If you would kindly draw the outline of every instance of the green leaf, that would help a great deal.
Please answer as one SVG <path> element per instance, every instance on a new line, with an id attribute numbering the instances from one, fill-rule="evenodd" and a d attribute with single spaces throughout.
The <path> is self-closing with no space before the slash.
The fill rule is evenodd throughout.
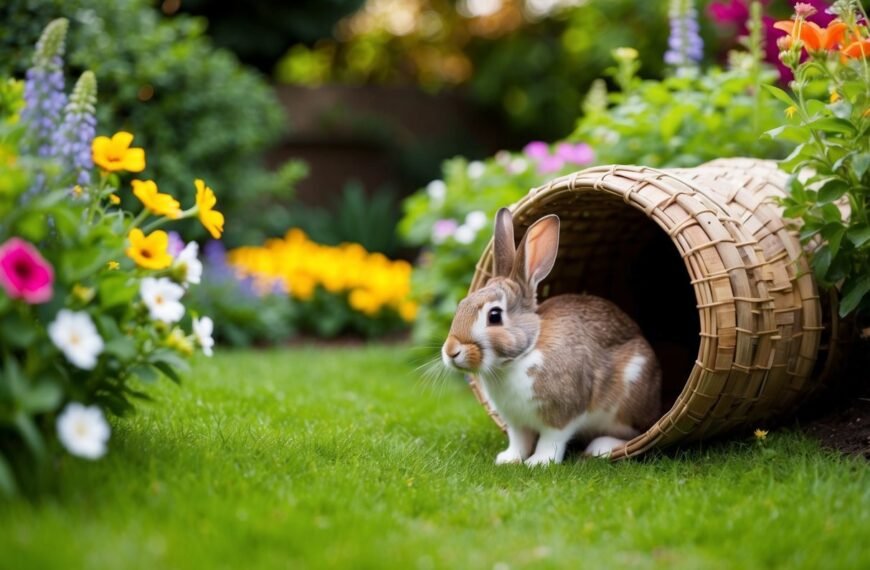
<path id="1" fill-rule="evenodd" d="M 860 180 L 864 175 L 870 167 L 870 153 L 862 153 L 855 156 L 852 161 L 852 167 L 855 172 L 858 179 Z"/>
<path id="2" fill-rule="evenodd" d="M 821 207 L 822 216 L 826 222 L 838 222 L 842 221 L 841 213 L 838 207 L 834 204 L 828 203 Z"/>
<path id="3" fill-rule="evenodd" d="M 859 305 L 863 298 L 870 290 L 870 275 L 862 275 L 846 281 L 841 292 L 842 295 L 840 303 L 839 313 L 841 317 L 845 317 L 850 313 Z"/>
<path id="4" fill-rule="evenodd" d="M 45 456 L 45 449 L 42 437 L 32 418 L 23 412 L 19 412 L 15 417 L 14 424 L 22 438 L 37 459 L 40 460 Z"/>
<path id="5" fill-rule="evenodd" d="M 135 342 L 130 337 L 124 336 L 117 336 L 106 343 L 104 349 L 106 353 L 114 355 L 121 361 L 132 361 L 137 355 L 137 348 Z"/>
<path id="6" fill-rule="evenodd" d="M 827 282 L 826 276 L 831 264 L 832 258 L 830 249 L 826 246 L 822 246 L 813 255 L 811 263 L 813 270 L 818 279 L 823 282 Z"/>
<path id="7" fill-rule="evenodd" d="M 870 240 L 870 226 L 866 223 L 861 223 L 849 228 L 847 232 L 847 238 L 852 242 L 855 247 L 860 248 Z"/>
<path id="8" fill-rule="evenodd" d="M 36 337 L 38 332 L 33 320 L 22 316 L 18 311 L 5 316 L 0 323 L 0 338 L 10 346 L 20 348 L 25 348 L 31 345 Z"/>
<path id="9" fill-rule="evenodd" d="M 835 201 L 842 197 L 849 189 L 850 185 L 842 179 L 834 178 L 826 182 L 819 190 L 818 197 L 820 203 L 825 204 Z"/>
<path id="10" fill-rule="evenodd" d="M 10 497 L 17 494 L 17 486 L 12 469 L 4 456 L 0 453 L 0 490 L 5 496 Z"/>
<path id="11" fill-rule="evenodd" d="M 63 397 L 63 392 L 60 386 L 53 382 L 45 381 L 41 381 L 27 389 L 22 395 L 20 399 L 20 403 L 23 409 L 28 412 L 34 414 L 42 413 L 52 411 L 59 405 Z"/>
<path id="12" fill-rule="evenodd" d="M 100 281 L 98 287 L 100 303 L 103 308 L 109 308 L 129 304 L 135 297 L 137 293 L 136 287 L 126 275 L 118 273 L 102 278 Z"/>
<path id="13" fill-rule="evenodd" d="M 832 117 L 827 117 L 812 121 L 806 125 L 812 129 L 826 132 L 846 134 L 847 135 L 853 135 L 857 132 L 853 124 L 850 122 L 843 119 Z"/>
<path id="14" fill-rule="evenodd" d="M 177 384 L 181 384 L 182 379 L 181 378 L 173 367 L 164 362 L 158 362 L 153 365 L 162 372 L 166 376 L 171 380 Z"/>
<path id="15" fill-rule="evenodd" d="M 765 84 L 761 86 L 777 99 L 789 106 L 796 106 L 795 101 L 786 92 L 779 88 L 769 84 Z"/>
<path id="16" fill-rule="evenodd" d="M 826 224 L 821 230 L 821 235 L 828 243 L 832 256 L 836 256 L 839 250 L 840 244 L 846 232 L 846 229 L 841 222 L 831 222 Z"/>
<path id="17" fill-rule="evenodd" d="M 158 376 L 157 372 L 153 366 L 149 364 L 138 364 L 131 369 L 131 374 L 136 377 L 141 381 L 147 383 L 151 383 L 157 380 Z"/>

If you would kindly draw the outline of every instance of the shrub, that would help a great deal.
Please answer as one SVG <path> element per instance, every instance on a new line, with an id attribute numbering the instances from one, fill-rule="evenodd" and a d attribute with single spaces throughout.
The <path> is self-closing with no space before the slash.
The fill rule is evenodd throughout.
<path id="1" fill-rule="evenodd" d="M 101 124 L 112 130 L 125 129 L 136 133 L 139 142 L 159 152 L 149 162 L 149 172 L 161 182 L 161 187 L 186 201 L 194 196 L 188 173 L 196 171 L 222 190 L 222 205 L 234 219 L 250 220 L 247 225 L 229 224 L 227 231 L 229 241 L 257 240 L 287 226 L 285 221 L 266 228 L 260 223 L 276 223 L 274 212 L 282 208 L 277 198 L 286 198 L 300 172 L 285 171 L 286 177 L 267 173 L 262 164 L 262 153 L 282 133 L 284 116 L 270 88 L 258 74 L 241 66 L 230 52 L 213 48 L 205 33 L 206 21 L 185 15 L 165 19 L 145 0 L 9 0 L 0 7 L 1 34 L 0 47 L 0 73 L 21 72 L 40 27 L 51 18 L 66 15 L 73 23 L 69 61 L 74 69 L 92 69 L 100 79 L 103 96 L 98 115 Z M 273 214 L 267 218 L 249 214 L 263 211 L 265 203 Z M 192 236 L 202 237 L 201 231 L 193 226 L 187 228 Z"/>
<path id="2" fill-rule="evenodd" d="M 177 382 L 197 344 L 208 354 L 212 353 L 211 322 L 207 317 L 188 319 L 181 298 L 201 279 L 195 244 L 174 257 L 167 252 L 168 234 L 156 228 L 172 220 L 198 217 L 217 234 L 224 219 L 214 208 L 214 194 L 201 183 L 195 205 L 184 211 L 172 196 L 159 193 L 155 184 L 142 182 L 135 193 L 144 206 L 137 215 L 117 206 L 123 172 L 142 172 L 146 161 L 144 149 L 130 146 L 134 136 L 125 132 L 95 138 L 96 77 L 89 70 L 82 74 L 68 98 L 63 90 L 62 63 L 67 20 L 52 21 L 41 38 L 23 90 L 24 106 L 19 101 L 23 91 L 9 81 L 2 83 L 0 135 L 0 187 L 4 199 L 0 211 L 0 455 L 0 490 L 13 494 L 20 485 L 34 485 L 34 476 L 53 454 L 58 441 L 73 455 L 93 460 L 103 455 L 111 432 L 104 413 L 123 414 L 131 410 L 136 399 L 148 398 L 142 387 L 164 375 Z M 100 173 L 94 177 L 94 162 Z"/>
<path id="3" fill-rule="evenodd" d="M 797 5 L 794 19 L 777 23 L 777 27 L 790 33 L 781 44 L 780 59 L 793 71 L 792 95 L 770 85 L 766 88 L 788 106 L 786 123 L 767 132 L 772 137 L 798 143 L 793 153 L 780 164 L 789 174 L 789 197 L 784 201 L 786 216 L 801 219 L 800 239 L 813 247 L 812 268 L 819 283 L 840 291 L 840 316 L 870 308 L 870 123 L 870 31 L 867 26 L 868 18 L 860 2 L 841 1 L 832 8 L 839 18 L 823 29 L 807 21 L 813 8 Z M 809 56 L 804 62 L 800 59 L 805 51 Z"/>

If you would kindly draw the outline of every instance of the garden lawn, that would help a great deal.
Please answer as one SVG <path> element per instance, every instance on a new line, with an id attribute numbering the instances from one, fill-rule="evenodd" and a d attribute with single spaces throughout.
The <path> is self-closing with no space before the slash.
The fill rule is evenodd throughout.
<path id="1" fill-rule="evenodd" d="M 400 347 L 374 347 L 347 349 L 303 348 L 268 352 L 222 351 L 213 359 L 199 359 L 182 387 L 163 381 L 152 392 L 157 402 L 144 405 L 136 416 L 114 422 L 109 455 L 94 464 L 65 455 L 57 465 L 60 482 L 42 501 L 0 503 L 0 567 L 5 568 L 385 568 L 735 568 L 870 568 L 870 473 L 866 462 L 826 452 L 797 432 L 774 431 L 762 445 L 747 439 L 617 464 L 571 456 L 566 464 L 531 471 L 523 466 L 495 467 L 492 460 L 505 441 L 462 383 L 451 379 L 434 386 L 420 380 Z"/>

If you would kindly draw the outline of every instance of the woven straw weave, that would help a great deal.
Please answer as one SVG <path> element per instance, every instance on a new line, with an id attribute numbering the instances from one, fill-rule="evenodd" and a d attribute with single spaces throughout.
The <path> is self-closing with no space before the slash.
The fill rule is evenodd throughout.
<path id="1" fill-rule="evenodd" d="M 829 318 L 831 297 L 821 299 L 796 235 L 786 226 L 774 198 L 782 195 L 786 176 L 772 162 L 747 159 L 722 159 L 691 169 L 659 170 L 633 166 L 596 167 L 565 176 L 533 190 L 512 208 L 517 239 L 539 217 L 554 212 L 561 217 L 560 249 L 555 268 L 538 292 L 541 298 L 564 293 L 593 293 L 614 301 L 639 323 L 662 361 L 664 410 L 668 410 L 651 428 L 614 453 L 613 460 L 636 455 L 653 448 L 704 438 L 736 428 L 753 427 L 760 421 L 789 410 L 825 381 L 835 360 L 839 326 Z M 480 259 L 470 290 L 481 288 L 492 275 L 492 242 Z M 475 394 L 501 428 L 505 427 L 483 396 L 476 377 L 468 379 Z"/>

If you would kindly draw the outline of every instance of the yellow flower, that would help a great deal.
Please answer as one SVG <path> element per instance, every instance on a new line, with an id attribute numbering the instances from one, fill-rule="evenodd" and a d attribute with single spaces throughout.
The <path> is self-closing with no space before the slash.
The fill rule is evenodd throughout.
<path id="1" fill-rule="evenodd" d="M 107 263 L 107 268 L 110 270 L 115 270 L 119 269 L 120 265 L 117 261 L 112 260 Z"/>
<path id="2" fill-rule="evenodd" d="M 797 108 L 793 105 L 791 106 L 790 106 L 785 110 L 785 114 L 788 118 L 792 118 L 797 111 Z"/>
<path id="3" fill-rule="evenodd" d="M 111 139 L 105 136 L 97 136 L 92 143 L 92 157 L 95 164 L 105 171 L 112 172 L 118 171 L 141 172 L 145 167 L 145 151 L 141 148 L 129 148 L 134 136 L 130 133 L 121 131 L 113 135 Z"/>
<path id="4" fill-rule="evenodd" d="M 766 439 L 768 432 L 767 430 L 757 429 L 754 431 L 754 435 L 756 439 L 757 440 L 762 441 Z"/>
<path id="5" fill-rule="evenodd" d="M 400 303 L 398 310 L 400 317 L 407 322 L 412 322 L 415 320 L 418 310 L 418 305 L 414 302 L 405 300 Z"/>
<path id="6" fill-rule="evenodd" d="M 120 205 L 121 201 L 120 197 L 113 193 L 108 196 L 110 202 L 115 205 Z"/>
<path id="7" fill-rule="evenodd" d="M 216 204 L 216 198 L 214 192 L 200 179 L 195 179 L 195 186 L 197 191 L 196 198 L 196 203 L 198 207 L 198 215 L 201 222 L 206 229 L 215 239 L 219 239 L 223 231 L 224 222 L 224 218 L 223 214 L 213 209 Z"/>
<path id="8" fill-rule="evenodd" d="M 830 95 L 830 99 L 829 102 L 833 104 L 840 100 L 841 98 L 838 92 L 836 91 L 832 91 Z"/>
<path id="9" fill-rule="evenodd" d="M 79 185 L 75 185 L 72 190 L 74 197 L 81 197 L 83 194 L 83 190 L 81 186 Z"/>
<path id="10" fill-rule="evenodd" d="M 81 284 L 76 283 L 73 287 L 71 292 L 74 298 L 80 302 L 84 304 L 88 303 L 93 299 L 95 295 L 95 291 L 93 288 L 87 287 Z"/>
<path id="11" fill-rule="evenodd" d="M 155 214 L 173 219 L 179 218 L 181 214 L 180 203 L 171 196 L 172 195 L 159 193 L 158 188 L 155 182 L 151 180 L 132 180 L 133 194 L 142 202 L 146 209 Z"/>
<path id="12" fill-rule="evenodd" d="M 167 252 L 169 242 L 167 233 L 161 230 L 154 231 L 146 237 L 140 229 L 136 228 L 130 231 L 129 237 L 130 247 L 126 250 L 126 254 L 140 266 L 144 268 L 157 270 L 166 268 L 170 266 L 172 262 L 172 256 Z"/>

